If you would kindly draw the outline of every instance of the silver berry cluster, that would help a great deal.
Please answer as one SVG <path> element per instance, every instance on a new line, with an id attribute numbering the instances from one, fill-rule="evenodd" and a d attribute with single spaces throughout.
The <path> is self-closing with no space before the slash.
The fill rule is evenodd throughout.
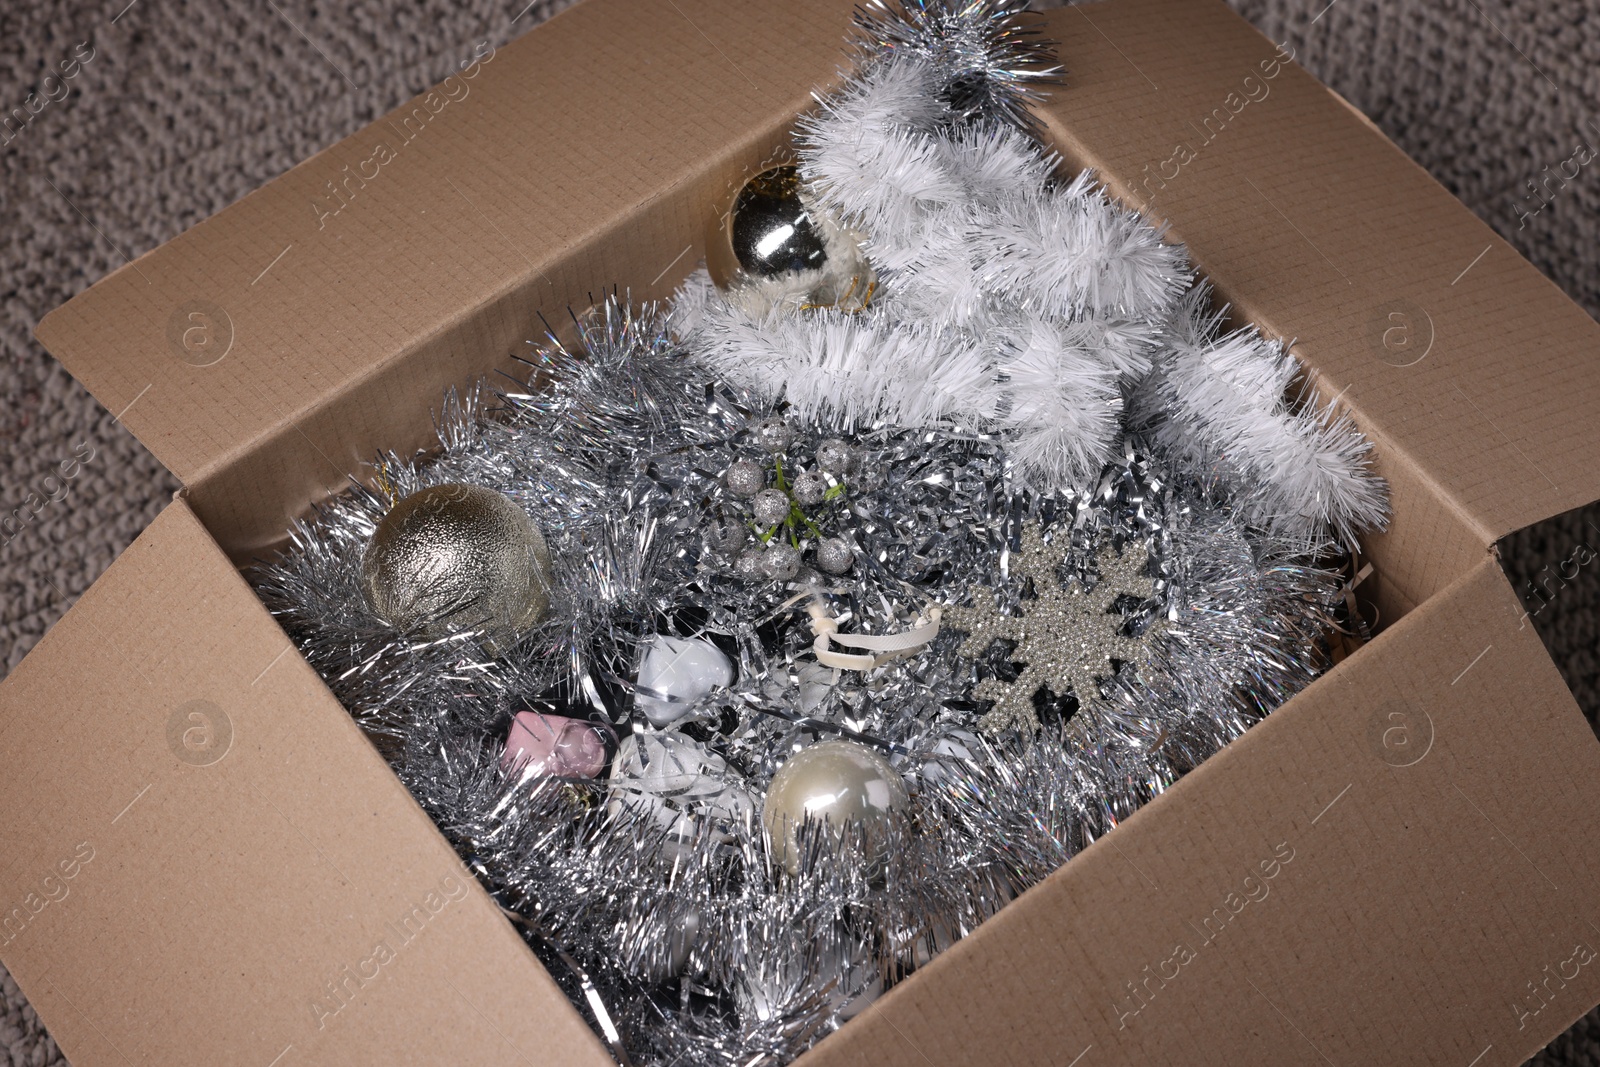
<path id="1" fill-rule="evenodd" d="M 825 533 L 826 505 L 845 496 L 847 484 L 861 473 L 862 458 L 857 450 L 838 438 L 828 438 L 816 445 L 809 465 L 795 465 L 795 429 L 780 416 L 767 417 L 749 426 L 749 441 L 760 450 L 761 458 L 741 457 L 730 465 L 724 478 L 729 494 L 749 508 L 743 524 L 723 523 L 709 533 L 710 539 L 725 551 L 739 552 L 735 569 L 748 580 L 791 580 L 797 576 L 810 553 L 809 563 L 829 575 L 843 575 L 853 567 L 854 549 L 844 538 Z"/>

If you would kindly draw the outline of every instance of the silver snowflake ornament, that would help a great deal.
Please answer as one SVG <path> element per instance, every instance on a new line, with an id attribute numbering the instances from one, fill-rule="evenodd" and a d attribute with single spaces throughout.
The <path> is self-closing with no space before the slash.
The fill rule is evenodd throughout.
<path id="1" fill-rule="evenodd" d="M 985 733 L 996 734 L 1015 728 L 1030 734 L 1039 724 L 1032 697 L 1043 686 L 1059 697 L 1070 691 L 1083 709 L 1104 699 L 1100 684 L 1115 673 L 1115 660 L 1139 666 L 1146 658 L 1150 641 L 1161 628 L 1160 619 L 1135 638 L 1122 633 L 1127 619 L 1114 606 L 1123 595 L 1145 600 L 1154 595 L 1154 581 L 1145 574 L 1149 557 L 1147 543 L 1129 543 L 1120 555 L 1104 546 L 1094 558 L 1100 578 L 1089 590 L 1075 579 L 1064 585 L 1058 572 L 1064 555 L 1047 543 L 1039 529 L 1030 525 L 1021 538 L 1020 550 L 1012 556 L 1011 570 L 1015 580 L 1031 579 L 1036 598 L 1019 602 L 1016 615 L 1001 614 L 996 591 L 982 586 L 971 590 L 972 605 L 944 608 L 943 625 L 968 633 L 960 654 L 975 659 L 983 657 L 999 639 L 1015 642 L 1009 659 L 1025 664 L 1014 679 L 986 678 L 974 688 L 974 697 L 995 702 L 978 724 Z"/>

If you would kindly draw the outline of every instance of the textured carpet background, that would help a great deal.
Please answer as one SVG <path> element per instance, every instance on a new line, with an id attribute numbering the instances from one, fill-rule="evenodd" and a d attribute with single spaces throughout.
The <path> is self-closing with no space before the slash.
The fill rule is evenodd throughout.
<path id="1" fill-rule="evenodd" d="M 14 536 L 0 530 L 0 673 L 9 670 L 178 489 L 172 478 L 32 340 L 31 330 L 45 313 L 128 259 L 146 252 L 452 72 L 480 40 L 500 45 L 571 0 L 465 0 L 323 5 L 311 0 L 64 0 L 9 0 L 0 7 L 0 119 L 34 93 L 54 97 L 24 125 L 0 128 L 0 516 L 21 506 L 30 493 L 56 498 Z M 1600 121 L 1600 9 L 1578 0 L 1229 0 L 1271 38 L 1293 44 L 1300 62 L 1372 117 L 1385 132 L 1590 312 L 1600 316 L 1600 181 L 1586 168 L 1535 217 L 1525 183 L 1567 159 Z M 1559 593 L 1535 622 L 1591 720 L 1600 709 L 1600 568 L 1591 568 Z M 1590 508 L 1511 536 L 1502 547 L 1507 569 L 1519 590 L 1600 528 L 1600 509 Z M 0 967 L 0 1067 L 44 1067 L 65 1062 L 8 975 Z M 1600 1018 L 1593 1012 L 1533 1061 L 1541 1066 L 1600 1063 Z M 94 455 L 70 481 L 45 482 L 62 461 L 87 452 Z M 45 82 L 77 59 L 74 78 Z"/>

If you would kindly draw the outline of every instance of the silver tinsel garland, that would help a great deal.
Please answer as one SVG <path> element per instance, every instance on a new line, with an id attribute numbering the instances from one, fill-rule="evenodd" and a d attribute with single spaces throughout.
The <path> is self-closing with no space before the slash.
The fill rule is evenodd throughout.
<path id="1" fill-rule="evenodd" d="M 852 438 L 883 474 L 840 503 L 832 523 L 857 545 L 857 569 L 847 580 L 805 573 L 788 582 L 745 579 L 717 531 L 728 501 L 722 473 L 755 452 L 748 438 L 768 412 L 675 350 L 658 317 L 610 302 L 585 330 L 581 353 L 551 344 L 535 358 L 541 391 L 507 395 L 488 413 L 475 398 L 445 406 L 437 453 L 379 461 L 372 489 L 357 485 L 295 530 L 293 548 L 257 574 L 259 590 L 300 647 L 489 888 L 583 970 L 635 1062 L 666 1062 L 694 1046 L 701 1062 L 745 1063 L 759 1051 L 787 1060 L 841 1019 L 851 1002 L 901 977 L 1068 859 L 1321 671 L 1339 603 L 1340 577 L 1245 524 L 1195 487 L 1171 482 L 1158 458 L 1130 447 L 1091 493 L 1039 497 L 1010 490 L 1004 449 L 992 437 L 962 428 L 865 430 Z M 772 867 L 757 822 L 703 823 L 691 840 L 671 839 L 662 824 L 610 806 L 606 781 L 547 779 L 529 786 L 505 774 L 498 763 L 508 717 L 520 707 L 588 717 L 622 734 L 651 727 L 630 719 L 629 681 L 642 641 L 655 631 L 711 635 L 738 660 L 738 677 L 673 733 L 724 758 L 731 786 L 756 796 L 793 747 L 832 734 L 867 738 L 889 753 L 915 789 L 880 883 L 833 838 L 817 836 L 798 876 Z M 1048 526 L 1077 580 L 1092 584 L 1099 547 L 1150 544 L 1157 596 L 1126 611 L 1127 627 L 1162 625 L 1147 662 L 1111 677 L 1099 702 L 1055 698 L 1037 736 L 979 734 L 973 688 L 1008 664 L 957 655 L 966 635 L 948 627 L 924 653 L 859 675 L 818 670 L 796 590 L 818 598 L 856 633 L 903 632 L 929 604 L 962 601 L 972 589 L 997 589 L 1002 611 L 1025 607 L 1027 591 L 1007 574 L 1025 530 Z M 361 591 L 358 563 L 371 532 L 394 498 L 442 482 L 470 482 L 507 492 L 544 528 L 556 566 L 556 607 L 547 623 L 501 657 L 489 658 L 472 632 L 441 640 L 397 633 L 374 616 Z M 831 425 L 797 425 L 792 453 L 838 435 Z M 552 958 L 552 971 L 577 983 L 577 972 Z"/>
<path id="2" fill-rule="evenodd" d="M 1103 343 L 1132 352 L 1107 380 L 1130 400 L 1092 478 L 1045 487 L 1023 475 L 1008 437 L 981 413 L 950 411 L 917 426 L 808 406 L 733 381 L 685 317 L 611 298 L 580 324 L 579 343 L 534 346 L 525 390 L 449 399 L 438 416 L 439 448 L 414 456 L 391 456 L 293 530 L 291 548 L 253 574 L 266 603 L 620 1059 L 638 1064 L 786 1062 L 975 927 L 1324 671 L 1344 607 L 1334 521 L 1284 531 L 1265 519 L 1249 463 L 1214 463 L 1215 440 L 1188 441 L 1172 389 L 1185 370 L 1156 351 L 1171 327 L 1123 308 L 1095 328 Z M 512 644 L 398 631 L 376 616 L 361 583 L 361 557 L 380 518 L 409 492 L 452 482 L 495 488 L 525 508 L 549 542 L 553 605 L 541 624 Z M 942 89 L 947 118 L 1026 131 L 1032 85 L 1054 74 L 1045 52 L 998 6 L 925 1 L 867 11 L 862 62 L 911 56 Z M 834 736 L 855 739 L 887 754 L 908 785 L 911 804 L 873 841 L 858 828 L 799 828 L 797 871 L 773 860 L 756 810 L 772 775 L 797 748 Z M 1052 675 L 1023 661 L 1030 638 L 977 641 L 955 621 L 1004 618 L 996 633 L 1019 635 L 1031 610 L 1076 596 L 1113 609 L 1071 688 L 1023 693 L 1034 714 L 980 727 L 996 690 Z M 524 709 L 587 720 L 611 741 L 612 778 L 535 778 L 507 773 L 500 758 L 513 714 Z M 641 655 L 658 636 L 709 640 L 734 663 L 733 682 L 694 699 L 668 728 L 653 726 L 634 707 Z M 936 637 L 866 670 L 829 669 L 816 656 L 819 619 L 841 638 L 934 633 Z M 622 753 L 690 767 L 684 782 L 654 791 Z M 752 523 L 767 484 L 792 497 L 787 519 Z M 1118 387 L 1116 373 L 1150 377 Z M 1161 315 L 1175 303 L 1161 283 Z"/>

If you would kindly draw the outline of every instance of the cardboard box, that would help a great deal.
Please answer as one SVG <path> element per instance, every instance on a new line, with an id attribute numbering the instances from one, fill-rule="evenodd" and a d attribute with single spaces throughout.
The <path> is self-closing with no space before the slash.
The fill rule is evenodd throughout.
<path id="1" fill-rule="evenodd" d="M 617 283 L 639 298 L 665 295 L 696 264 L 719 191 L 777 143 L 814 88 L 835 78 L 851 0 L 755 8 L 727 0 L 589 0 L 109 277 L 44 320 L 38 336 L 187 486 L 0 688 L 0 955 L 74 1064 L 607 1063 L 602 1046 L 258 601 L 236 569 L 376 451 L 422 445 L 443 390 L 498 369 L 537 323 Z M 1366 647 L 806 1056 L 804 1067 L 849 1063 L 1518 1064 L 1600 998 L 1600 751 L 1494 559 L 1503 534 L 1600 497 L 1600 328 L 1367 123 L 1215 0 L 1113 0 L 1048 17 L 1071 77 L 1043 111 L 1050 135 L 1072 166 L 1094 165 L 1117 194 L 1167 220 L 1239 315 L 1286 339 L 1372 438 L 1393 494 L 1393 527 L 1367 541 L 1382 632 Z"/>

